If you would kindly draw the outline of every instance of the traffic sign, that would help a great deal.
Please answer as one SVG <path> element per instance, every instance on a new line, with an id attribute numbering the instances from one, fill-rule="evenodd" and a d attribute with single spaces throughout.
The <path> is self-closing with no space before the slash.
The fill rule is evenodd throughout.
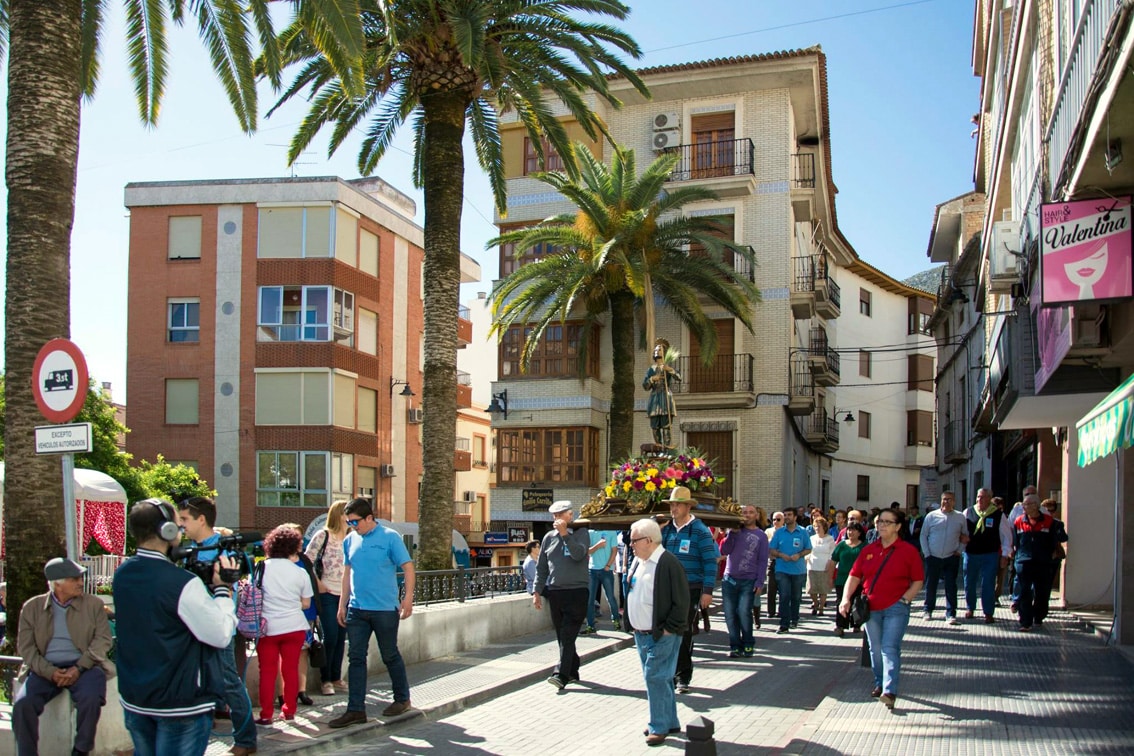
<path id="1" fill-rule="evenodd" d="M 85 401 L 88 390 L 88 372 L 86 362 L 78 346 L 66 339 L 53 339 L 44 345 L 38 353 L 32 372 L 32 390 L 37 405 L 42 415 L 48 420 L 55 423 L 68 423 L 79 413 Z"/>
<path id="2" fill-rule="evenodd" d="M 78 423 L 67 425 L 37 426 L 35 430 L 36 454 L 80 453 L 92 451 L 92 423 Z"/>

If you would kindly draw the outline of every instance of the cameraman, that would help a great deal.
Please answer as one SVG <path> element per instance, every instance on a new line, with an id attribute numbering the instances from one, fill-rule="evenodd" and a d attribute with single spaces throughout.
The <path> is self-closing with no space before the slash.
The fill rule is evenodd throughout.
<path id="1" fill-rule="evenodd" d="M 223 654 L 225 698 L 232 722 L 234 747 L 228 752 L 234 756 L 246 756 L 257 751 L 257 734 L 247 690 L 241 677 L 237 670 L 234 652 L 234 640 L 231 639 Z M 185 535 L 197 546 L 198 550 L 191 558 L 201 565 L 215 562 L 220 552 L 216 547 L 222 537 L 215 531 L 216 509 L 214 501 L 206 497 L 191 497 L 178 503 L 178 520 Z M 240 556 L 226 553 L 226 556 Z"/>
<path id="2" fill-rule="evenodd" d="M 177 512 L 171 504 L 161 499 L 146 499 L 132 505 L 127 522 L 138 543 L 137 553 L 123 563 L 115 573 L 113 590 L 116 601 L 118 635 L 117 658 L 119 691 L 127 730 L 131 733 L 135 756 L 202 756 L 208 746 L 213 708 L 224 695 L 223 650 L 231 644 L 237 621 L 230 586 L 221 581 L 221 568 L 235 569 L 235 562 L 224 554 L 218 558 L 209 587 L 189 572 L 174 565 L 168 557 L 171 546 L 180 540 Z"/>

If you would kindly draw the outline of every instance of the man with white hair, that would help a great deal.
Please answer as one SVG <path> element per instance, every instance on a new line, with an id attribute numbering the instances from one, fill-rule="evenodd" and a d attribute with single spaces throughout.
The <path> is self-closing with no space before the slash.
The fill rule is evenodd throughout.
<path id="1" fill-rule="evenodd" d="M 553 625 L 556 631 L 560 654 L 559 662 L 554 672 L 546 681 L 561 690 L 570 682 L 578 682 L 580 661 L 576 648 L 577 637 L 586 617 L 589 592 L 589 561 L 590 537 L 587 528 L 572 528 L 574 516 L 571 501 L 556 501 L 547 510 L 553 515 L 553 529 L 544 536 L 541 544 L 533 590 L 533 604 L 536 609 L 542 609 L 542 598 L 547 598 Z"/>
<path id="2" fill-rule="evenodd" d="M 44 572 L 51 590 L 26 600 L 20 615 L 17 647 L 23 662 L 19 677 L 22 684 L 16 694 L 12 713 L 14 734 L 20 756 L 38 753 L 39 718 L 48 702 L 64 690 L 70 693 L 76 711 L 76 732 L 72 754 L 86 754 L 93 750 L 98 723 L 106 693 L 107 679 L 114 674 L 114 666 L 107 658 L 112 646 L 111 631 L 103 603 L 98 597 L 83 592 L 83 575 L 87 569 L 68 559 L 56 558 L 47 562 Z"/>
<path id="3" fill-rule="evenodd" d="M 646 687 L 650 718 L 645 733 L 647 746 L 662 745 L 669 734 L 680 731 L 673 680 L 675 676 L 681 642 L 689 621 L 690 591 L 685 569 L 677 558 L 663 547 L 661 529 L 655 521 L 643 518 L 631 526 L 630 546 L 636 558 L 629 580 L 630 588 L 626 603 L 627 615 L 639 655 Z"/>

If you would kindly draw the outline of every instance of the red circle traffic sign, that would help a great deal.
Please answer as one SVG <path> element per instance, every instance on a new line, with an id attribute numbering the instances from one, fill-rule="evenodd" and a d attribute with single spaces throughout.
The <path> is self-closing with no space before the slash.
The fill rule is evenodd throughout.
<path id="1" fill-rule="evenodd" d="M 85 401 L 88 390 L 89 379 L 87 366 L 81 350 L 72 342 L 66 339 L 58 338 L 50 341 L 43 346 L 37 355 L 32 372 L 32 390 L 37 406 L 44 417 L 53 423 L 68 423 L 79 413 Z"/>

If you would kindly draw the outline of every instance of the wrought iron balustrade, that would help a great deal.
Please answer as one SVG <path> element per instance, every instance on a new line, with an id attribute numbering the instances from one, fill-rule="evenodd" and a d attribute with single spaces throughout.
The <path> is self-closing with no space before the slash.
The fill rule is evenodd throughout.
<path id="1" fill-rule="evenodd" d="M 674 392 L 685 394 L 723 392 L 752 392 L 753 355 L 747 354 L 718 354 L 711 365 L 705 367 L 700 357 L 687 355 L 679 357 L 676 366 L 683 380 L 674 384 Z"/>
<path id="2" fill-rule="evenodd" d="M 668 181 L 686 181 L 731 176 L 754 175 L 754 146 L 751 139 L 743 138 L 732 140 L 709 141 L 693 144 L 684 144 L 662 150 L 661 153 L 676 153 L 681 157 L 669 177 Z"/>
<path id="3" fill-rule="evenodd" d="M 505 567 L 461 568 L 449 570 L 417 571 L 414 595 L 414 604 L 425 605 L 452 601 L 461 602 L 477 599 L 488 599 L 498 596 L 526 593 L 526 583 L 520 566 Z M 405 592 L 403 583 L 399 586 L 400 596 L 404 597 Z"/>

